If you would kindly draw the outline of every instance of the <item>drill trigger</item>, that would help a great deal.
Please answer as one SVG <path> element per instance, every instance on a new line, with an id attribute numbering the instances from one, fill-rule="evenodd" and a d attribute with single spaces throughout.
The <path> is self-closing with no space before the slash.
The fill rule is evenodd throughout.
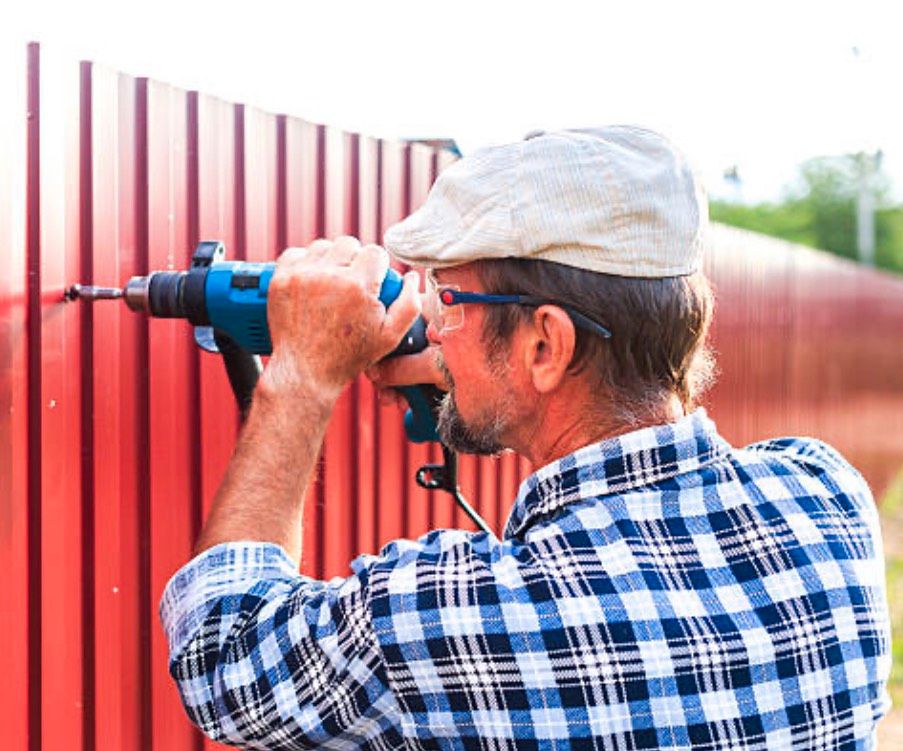
<path id="1" fill-rule="evenodd" d="M 215 353 L 221 352 L 215 340 L 214 329 L 210 326 L 194 326 L 194 338 L 197 345 L 202 349 L 208 352 Z"/>

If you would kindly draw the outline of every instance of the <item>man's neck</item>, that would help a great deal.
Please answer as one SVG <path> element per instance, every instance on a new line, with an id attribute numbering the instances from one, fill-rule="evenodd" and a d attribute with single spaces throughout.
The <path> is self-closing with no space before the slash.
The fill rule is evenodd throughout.
<path id="1" fill-rule="evenodd" d="M 599 404 L 589 405 L 571 400 L 560 400 L 539 410 L 535 424 L 529 429 L 525 440 L 512 448 L 525 457 L 537 468 L 557 460 L 585 446 L 645 428 L 675 422 L 685 415 L 682 404 L 675 394 L 659 409 L 651 411 L 648 416 L 627 422 L 614 419 L 613 410 L 601 408 Z"/>

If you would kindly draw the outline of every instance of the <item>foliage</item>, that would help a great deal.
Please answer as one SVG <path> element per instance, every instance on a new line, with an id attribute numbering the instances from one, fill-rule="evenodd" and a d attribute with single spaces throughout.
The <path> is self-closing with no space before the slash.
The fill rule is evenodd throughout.
<path id="1" fill-rule="evenodd" d="M 903 532 L 903 468 L 891 483 L 879 504 L 884 542 L 886 579 L 892 638 L 892 670 L 888 687 L 895 706 L 899 707 L 903 701 L 903 544 L 901 544 L 901 532 Z"/>
<path id="2" fill-rule="evenodd" d="M 888 688 L 896 706 L 899 706 L 903 695 L 903 637 L 900 632 L 903 628 L 903 559 L 895 556 L 886 556 L 886 578 L 889 608 L 891 616 L 892 648 L 892 668 Z"/>
<path id="3" fill-rule="evenodd" d="M 850 154 L 845 156 L 814 158 L 800 165 L 798 181 L 786 189 L 784 199 L 778 202 L 747 205 L 713 200 L 710 208 L 712 220 L 744 228 L 829 251 L 850 258 L 857 258 L 857 201 L 861 183 L 865 179 L 870 180 L 876 207 L 875 218 L 875 263 L 879 267 L 903 272 L 903 205 L 894 206 L 889 203 L 890 181 L 882 171 L 871 166 L 875 158 L 870 155 Z"/>
<path id="4" fill-rule="evenodd" d="M 817 247 L 817 243 L 811 213 L 806 206 L 801 206 L 798 201 L 790 201 L 782 203 L 764 203 L 749 205 L 712 201 L 710 205 L 710 214 L 713 221 L 754 231 L 788 240 L 794 242 Z"/>
<path id="5" fill-rule="evenodd" d="M 879 210 L 876 214 L 876 264 L 879 267 L 903 272 L 903 205 Z"/>

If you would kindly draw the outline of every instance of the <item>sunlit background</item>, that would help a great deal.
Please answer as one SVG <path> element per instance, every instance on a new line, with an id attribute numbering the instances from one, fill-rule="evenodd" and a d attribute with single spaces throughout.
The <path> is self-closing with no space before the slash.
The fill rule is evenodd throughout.
<path id="1" fill-rule="evenodd" d="M 451 137 L 465 153 L 483 144 L 519 138 L 532 129 L 620 122 L 650 125 L 670 135 L 692 159 L 715 200 L 714 217 L 854 257 L 865 241 L 865 256 L 888 268 L 903 270 L 903 214 L 891 210 L 903 200 L 903 50 L 899 2 L 702 1 L 658 2 L 460 0 L 456 2 L 298 0 L 117 2 L 97 0 L 73 3 L 39 0 L 5 9 L 0 44 L 38 40 L 77 57 L 268 109 L 381 137 Z M 817 213 L 837 215 L 839 200 L 852 215 L 819 228 Z M 736 210 L 717 201 L 755 208 Z"/>
<path id="2" fill-rule="evenodd" d="M 532 128 L 619 122 L 644 123 L 668 132 L 693 157 L 713 194 L 753 201 L 779 198 L 801 162 L 815 156 L 883 150 L 883 169 L 893 178 L 898 196 L 903 185 L 903 50 L 899 2 L 727 2 L 622 2 L 561 0 L 534 2 L 496 0 L 343 2 L 335 0 L 214 2 L 193 0 L 49 2 L 39 0 L 5 7 L 2 43 L 32 39 L 64 47 L 79 57 L 261 107 L 372 134 L 397 137 L 438 136 L 454 137 L 465 151 L 485 143 L 516 138 Z M 735 171 L 742 183 L 724 180 L 725 171 Z"/>

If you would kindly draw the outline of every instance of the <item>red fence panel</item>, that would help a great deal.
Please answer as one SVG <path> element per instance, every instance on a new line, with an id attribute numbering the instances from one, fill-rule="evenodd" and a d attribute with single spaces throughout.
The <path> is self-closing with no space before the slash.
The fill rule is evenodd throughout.
<path id="1" fill-rule="evenodd" d="M 33 442 L 30 437 L 30 378 L 34 344 L 29 336 L 32 292 L 30 278 L 33 265 L 26 251 L 26 177 L 30 163 L 26 157 L 29 90 L 25 54 L 2 45 L 0 52 L 0 113 L 0 255 L 6 267 L 0 278 L 0 568 L 4 573 L 6 593 L 0 609 L 0 642 L 13 648 L 5 650 L 4 680 L 0 682 L 0 704 L 3 708 L 3 729 L 10 748 L 26 749 L 31 714 L 39 707 L 39 639 L 31 638 L 40 625 L 39 575 L 33 551 L 39 546 L 39 489 L 32 484 L 30 453 Z"/>
<path id="2" fill-rule="evenodd" d="M 713 336 L 721 374 L 707 404 L 725 436 L 736 445 L 779 435 L 804 434 L 816 436 L 834 445 L 865 474 L 878 498 L 900 468 L 903 451 L 903 415 L 900 398 L 903 381 L 903 351 L 899 345 L 903 336 L 903 279 L 867 268 L 828 254 L 727 227 L 715 226 L 706 269 L 715 282 L 718 299 Z"/>
<path id="3" fill-rule="evenodd" d="M 129 448 L 111 437 L 123 434 L 123 423 L 134 404 L 122 397 L 119 365 L 125 362 L 122 344 L 123 312 L 114 306 L 100 306 L 81 312 L 90 319 L 90 331 L 104 332 L 104 337 L 91 336 L 91 363 L 83 368 L 84 377 L 92 382 L 93 419 L 85 422 L 90 431 L 93 471 L 88 476 L 93 487 L 93 541 L 85 549 L 93 552 L 93 624 L 94 652 L 92 688 L 84 693 L 93 696 L 95 704 L 106 708 L 91 732 L 97 746 L 125 746 L 123 719 L 127 697 L 121 685 L 125 670 L 132 674 L 136 664 L 123 653 L 122 645 L 130 640 L 123 628 L 123 579 L 133 571 L 122 565 L 134 561 L 134 545 L 126 557 L 114 542 L 127 539 L 123 519 L 134 518 L 121 503 L 126 497 L 134 508 L 134 496 L 124 484 L 121 469 Z M 83 114 L 89 117 L 83 129 L 83 193 L 91 198 L 85 237 L 90 247 L 82 247 L 82 259 L 91 266 L 82 274 L 83 278 L 120 279 L 121 261 L 118 252 L 119 152 L 106 146 L 118 143 L 119 78 L 114 72 L 83 65 Z"/>
<path id="4" fill-rule="evenodd" d="M 28 373 L 32 389 L 30 439 L 36 438 L 31 428 L 39 431 L 40 446 L 31 445 L 29 461 L 40 490 L 40 552 L 35 551 L 40 569 L 40 590 L 31 593 L 41 600 L 40 627 L 29 635 L 41 641 L 41 734 L 48 748 L 84 748 L 85 680 L 93 650 L 91 634 L 85 631 L 89 588 L 82 585 L 92 576 L 84 567 L 90 559 L 90 512 L 83 474 L 91 461 L 79 451 L 86 435 L 83 410 L 92 400 L 83 366 L 89 367 L 90 316 L 62 302 L 62 292 L 72 275 L 81 276 L 85 218 L 81 201 L 84 176 L 80 171 L 85 124 L 79 67 L 48 55 L 39 60 L 33 47 L 29 72 L 33 109 L 29 127 L 36 140 L 30 144 L 29 159 L 39 159 L 35 170 L 28 175 L 29 212 L 38 211 L 36 235 L 29 231 L 29 260 L 39 277 L 40 288 L 32 291 L 30 333 L 39 343 L 40 362 Z"/>
<path id="5" fill-rule="evenodd" d="M 166 580 L 188 557 L 234 446 L 239 422 L 219 358 L 198 350 L 185 321 L 147 320 L 114 303 L 90 306 L 63 302 L 63 289 L 74 283 L 122 284 L 133 274 L 186 267 L 198 239 L 222 239 L 232 259 L 269 260 L 288 245 L 305 245 L 318 236 L 353 234 L 370 243 L 424 200 L 437 174 L 454 160 L 447 152 L 347 133 L 91 66 L 56 59 L 31 45 L 26 54 L 0 51 L 0 252 L 8 267 L 0 284 L 0 559 L 8 592 L 0 616 L 0 637 L 9 645 L 1 693 L 4 749 L 191 750 L 220 747 L 202 739 L 188 724 L 167 674 L 165 643 L 155 613 Z M 879 495 L 903 462 L 903 281 L 817 252 L 717 226 L 707 267 L 720 295 L 714 337 L 722 377 L 705 403 L 727 437 L 737 444 L 779 434 L 810 433 L 832 442 L 865 472 Z M 378 405 L 370 383 L 361 378 L 343 394 L 327 435 L 316 477 L 307 494 L 302 571 L 317 576 L 342 575 L 353 555 L 438 527 L 473 526 L 445 495 L 429 495 L 412 480 L 420 464 L 438 459 L 436 446 L 413 446 L 405 439 L 399 410 Z M 460 484 L 492 527 L 500 532 L 520 481 L 531 469 L 524 459 L 509 454 L 498 459 L 462 458 Z"/>

